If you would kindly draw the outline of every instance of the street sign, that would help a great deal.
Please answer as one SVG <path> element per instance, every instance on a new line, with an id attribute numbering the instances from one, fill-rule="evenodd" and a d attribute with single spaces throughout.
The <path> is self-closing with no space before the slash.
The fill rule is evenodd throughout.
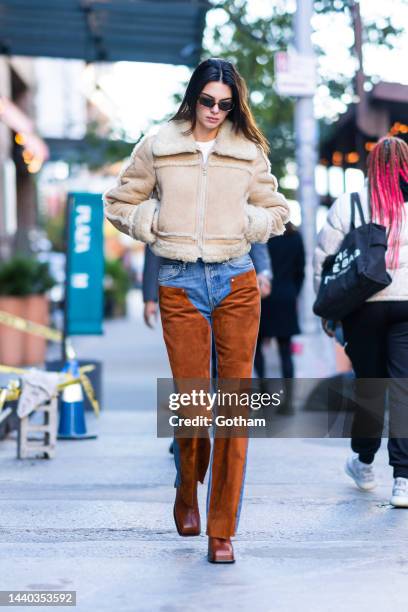
<path id="1" fill-rule="evenodd" d="M 317 80 L 316 61 L 314 57 L 298 53 L 294 51 L 288 52 L 280 52 L 276 53 L 274 58 L 275 70 L 275 82 L 274 86 L 278 95 L 285 96 L 289 96 L 304 97 L 313 96 L 316 90 Z"/>
<path id="2" fill-rule="evenodd" d="M 103 287 L 104 265 L 103 240 L 103 207 L 101 194 L 83 193 L 69 193 L 68 198 L 68 204 L 67 219 L 68 223 L 67 250 L 66 296 L 65 313 L 65 335 L 98 335 L 103 333 L 102 325 L 103 317 Z"/>

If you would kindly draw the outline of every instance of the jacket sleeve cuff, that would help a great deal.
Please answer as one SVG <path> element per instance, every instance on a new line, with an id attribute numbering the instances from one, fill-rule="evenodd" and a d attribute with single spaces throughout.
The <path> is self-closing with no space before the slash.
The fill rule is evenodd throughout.
<path id="1" fill-rule="evenodd" d="M 248 218 L 248 224 L 245 232 L 245 236 L 248 241 L 252 243 L 253 242 L 266 243 L 268 240 L 272 232 L 272 216 L 268 213 L 266 209 L 260 206 L 255 206 L 250 204 L 246 204 L 245 207 Z"/>
<path id="2" fill-rule="evenodd" d="M 148 244 L 151 244 L 156 241 L 157 236 L 154 231 L 157 231 L 157 222 L 159 203 L 157 199 L 150 199 L 142 202 L 134 207 L 134 210 L 129 217 L 129 234 L 134 238 Z"/>

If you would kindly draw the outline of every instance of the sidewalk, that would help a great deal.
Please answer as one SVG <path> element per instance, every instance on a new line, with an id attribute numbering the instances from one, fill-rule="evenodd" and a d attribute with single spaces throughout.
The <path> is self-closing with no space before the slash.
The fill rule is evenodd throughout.
<path id="1" fill-rule="evenodd" d="M 115 321 L 107 324 L 105 338 L 84 338 L 74 342 L 81 356 L 104 359 L 106 385 L 105 410 L 98 421 L 88 416 L 88 430 L 97 430 L 99 439 L 77 442 L 59 441 L 55 460 L 15 460 L 15 440 L 0 442 L 0 517 L 0 553 L 3 558 L 0 589 L 52 589 L 77 590 L 77 610 L 107 612 L 231 610 L 289 612 L 383 611 L 393 608 L 404 609 L 408 562 L 408 511 L 392 509 L 388 503 L 391 484 L 391 469 L 387 466 L 386 443 L 377 458 L 379 487 L 372 493 L 363 493 L 354 488 L 342 471 L 348 448 L 347 440 L 303 439 L 251 439 L 242 517 L 235 545 L 237 563 L 232 566 L 213 566 L 205 558 L 207 540 L 204 534 L 197 538 L 181 539 L 174 529 L 172 514 L 174 471 L 167 440 L 155 438 L 155 378 L 170 375 L 160 330 L 147 330 L 139 317 L 129 321 Z M 304 345 L 303 355 L 298 356 L 298 373 L 328 368 L 330 348 L 325 339 Z M 203 519 L 206 488 L 200 486 L 200 503 Z M 141 312 L 136 299 L 135 312 Z"/>

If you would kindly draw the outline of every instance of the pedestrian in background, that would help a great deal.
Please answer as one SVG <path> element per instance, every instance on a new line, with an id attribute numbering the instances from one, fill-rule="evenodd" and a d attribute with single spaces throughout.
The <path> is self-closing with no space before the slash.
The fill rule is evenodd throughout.
<path id="1" fill-rule="evenodd" d="M 159 272 L 159 304 L 164 337 L 174 379 L 210 379 L 211 336 L 215 339 L 218 378 L 251 379 L 260 312 L 260 295 L 254 266 L 248 253 L 253 242 L 265 243 L 271 235 L 282 234 L 289 215 L 289 208 L 284 196 L 277 191 L 277 180 L 271 173 L 267 154 L 269 148 L 250 111 L 246 85 L 234 66 L 228 61 L 212 58 L 201 63 L 193 72 L 180 107 L 172 119 L 161 127 L 156 135 L 146 137 L 133 151 L 130 163 L 120 175 L 117 185 L 104 194 L 105 216 L 120 230 L 149 244 L 153 252 L 163 258 Z M 173 512 L 178 533 L 183 536 L 199 535 L 201 529 L 196 485 L 202 481 L 210 468 L 207 509 L 208 561 L 228 563 L 235 561 L 231 539 L 235 534 L 241 509 L 248 439 L 241 437 L 215 437 L 212 453 L 208 432 L 206 437 L 174 438 L 174 454 L 176 465 L 176 496 Z"/>
<path id="2" fill-rule="evenodd" d="M 387 228 L 387 271 L 392 278 L 391 284 L 368 299 L 363 305 L 342 320 L 346 352 L 352 363 L 357 379 L 373 379 L 368 381 L 361 380 L 358 387 L 360 396 L 367 400 L 370 409 L 357 409 L 353 417 L 351 446 L 356 455 L 347 459 L 346 472 L 362 490 L 370 490 L 376 486 L 373 462 L 381 443 L 385 408 L 384 384 L 379 379 L 388 378 L 395 379 L 408 378 L 408 226 L 407 217 L 408 187 L 408 146 L 401 138 L 387 137 L 380 140 L 370 153 L 368 160 L 368 176 L 364 189 L 359 193 L 365 220 L 379 223 Z M 390 386 L 389 400 L 390 418 L 388 447 L 390 464 L 393 468 L 394 483 L 391 502 L 394 506 L 408 507 L 408 408 L 406 388 L 399 394 L 396 382 Z M 319 288 L 323 264 L 327 256 L 336 253 L 345 235 L 349 232 L 351 217 L 350 194 L 344 194 L 334 202 L 328 214 L 327 220 L 318 237 L 318 243 L 315 254 L 315 290 Z M 357 217 L 355 225 L 360 226 L 361 220 Z M 325 329 L 332 335 L 327 325 L 324 321 Z"/>
<path id="3" fill-rule="evenodd" d="M 298 297 L 302 287 L 304 279 L 305 255 L 302 237 L 296 226 L 289 222 L 283 235 L 268 241 L 267 245 L 270 257 L 272 269 L 272 290 L 270 294 L 262 299 L 260 325 L 254 363 L 257 374 L 261 379 L 265 379 L 265 360 L 263 352 L 263 346 L 267 341 L 276 338 L 278 347 L 282 377 L 286 379 L 285 401 L 278 412 L 292 412 L 292 385 L 289 381 L 294 378 L 294 366 L 292 354 L 292 336 L 301 333 L 298 318 Z"/>

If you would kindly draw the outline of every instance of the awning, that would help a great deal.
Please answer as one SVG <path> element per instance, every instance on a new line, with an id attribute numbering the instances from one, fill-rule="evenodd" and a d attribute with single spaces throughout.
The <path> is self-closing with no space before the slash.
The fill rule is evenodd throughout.
<path id="1" fill-rule="evenodd" d="M 200 59 L 202 38 L 206 12 L 211 6 L 207 0 L 28 0 L 0 0 L 0 53 L 11 55 L 38 56 L 82 59 L 86 61 L 141 61 L 173 64 L 196 65 Z"/>

